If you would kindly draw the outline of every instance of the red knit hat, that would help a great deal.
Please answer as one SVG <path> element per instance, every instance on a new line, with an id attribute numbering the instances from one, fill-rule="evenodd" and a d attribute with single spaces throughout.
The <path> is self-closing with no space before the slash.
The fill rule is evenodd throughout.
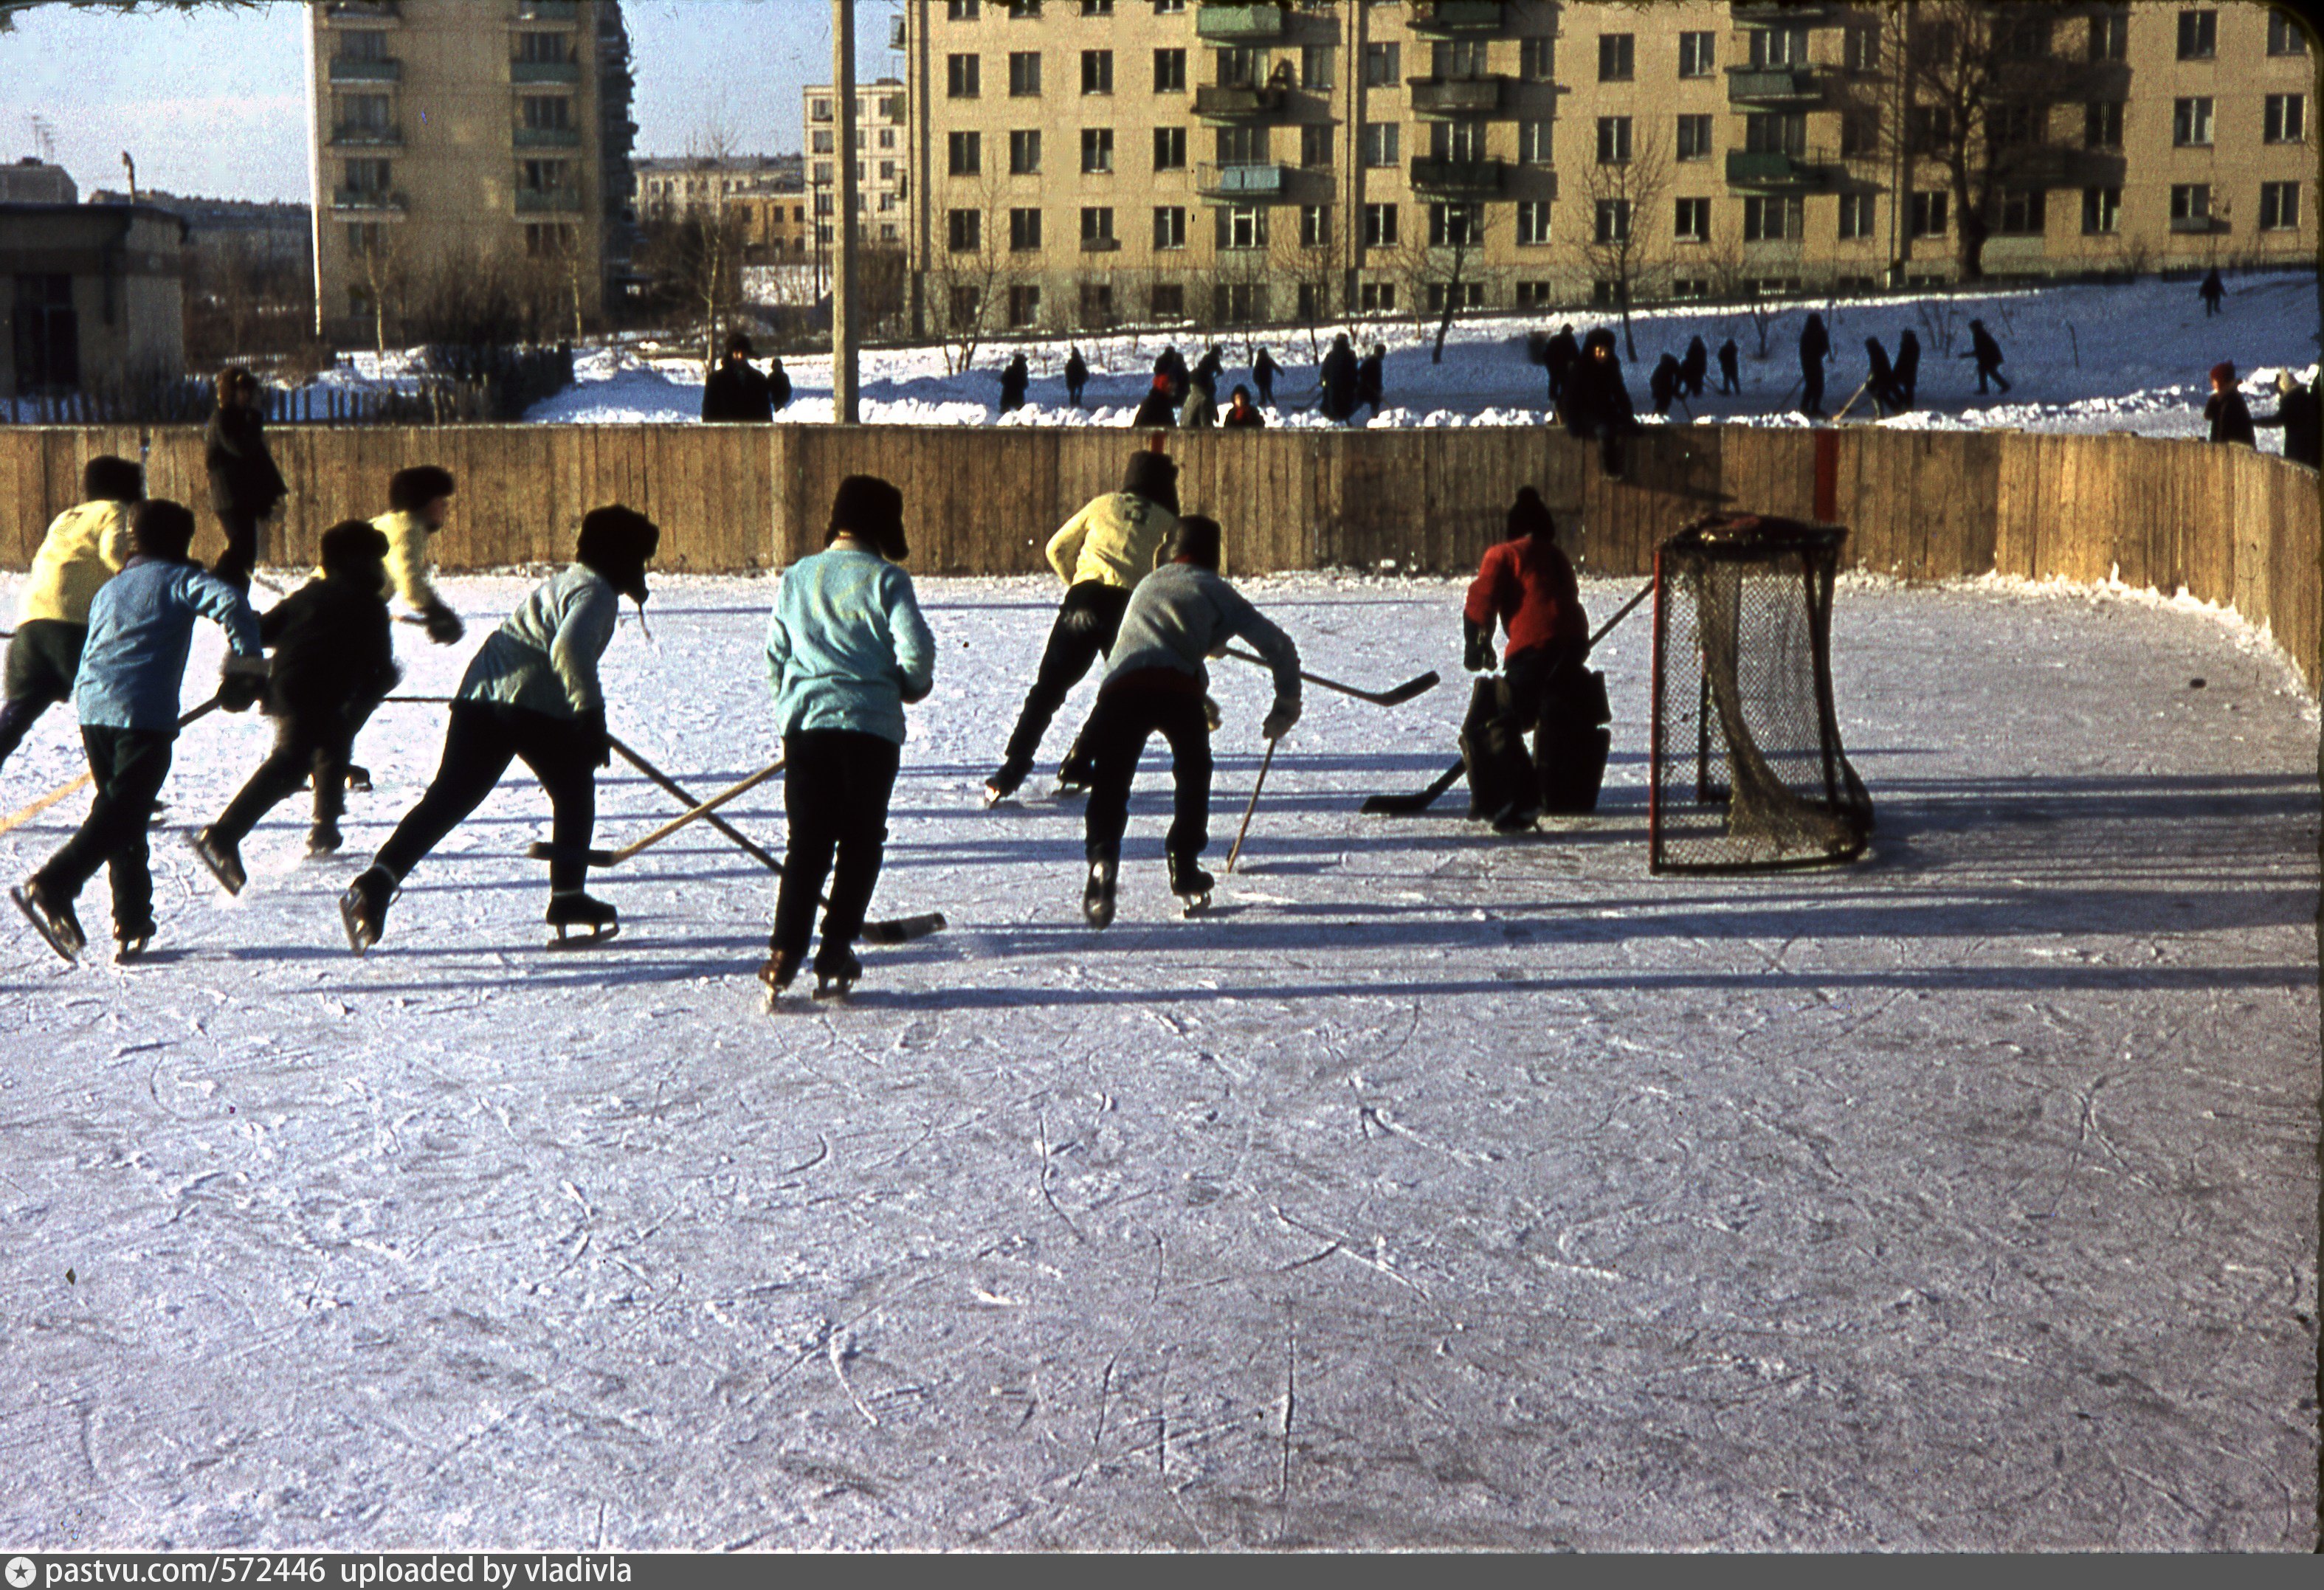
<path id="1" fill-rule="evenodd" d="M 2236 374 L 2235 365 L 2230 362 L 2222 362 L 2214 365 L 2209 372 L 2210 378 L 2215 381 L 2224 382 L 2231 385 L 2235 383 Z"/>

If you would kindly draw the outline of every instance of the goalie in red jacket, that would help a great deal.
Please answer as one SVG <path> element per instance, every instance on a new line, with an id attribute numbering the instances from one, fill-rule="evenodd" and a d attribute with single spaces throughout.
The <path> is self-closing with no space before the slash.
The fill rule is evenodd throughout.
<path id="1" fill-rule="evenodd" d="M 1464 610 L 1465 666 L 1473 672 L 1492 670 L 1495 626 L 1505 625 L 1508 638 L 1499 676 L 1477 680 L 1461 740 L 1471 791 L 1471 817 L 1490 819 L 1498 832 L 1529 831 L 1541 813 L 1574 813 L 1594 810 L 1610 742 L 1602 676 L 1585 668 L 1590 630 L 1572 565 L 1555 543 L 1555 523 L 1535 488 L 1525 487 L 1508 512 L 1507 538 L 1487 550 Z M 1529 730 L 1536 736 L 1530 758 L 1523 737 Z"/>

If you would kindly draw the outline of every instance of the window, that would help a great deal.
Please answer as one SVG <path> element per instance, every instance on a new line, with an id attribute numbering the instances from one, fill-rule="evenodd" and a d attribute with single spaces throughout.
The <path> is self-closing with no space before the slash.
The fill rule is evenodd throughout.
<path id="1" fill-rule="evenodd" d="M 1514 284 L 1513 301 L 1515 307 L 1520 309 L 1544 308 L 1554 303 L 1550 282 L 1544 280 L 1520 280 Z"/>
<path id="2" fill-rule="evenodd" d="M 1110 207 L 1085 207 L 1081 209 L 1081 240 L 1084 249 L 1096 248 L 1111 249 L 1116 245 L 1114 228 L 1114 210 Z"/>
<path id="3" fill-rule="evenodd" d="M 569 63 L 575 59 L 563 34 L 549 32 L 525 32 L 518 33 L 516 60 L 530 63 Z M 350 35 L 350 41 L 358 37 L 367 37 L 384 42 L 384 34 L 374 33 L 368 35 Z M 379 55 L 367 59 L 383 59 Z"/>
<path id="4" fill-rule="evenodd" d="M 1113 91 L 1113 52 L 1109 50 L 1083 51 L 1081 57 L 1081 92 L 1085 96 L 1110 96 Z"/>
<path id="5" fill-rule="evenodd" d="M 1998 16 L 1994 24 L 1995 41 L 2001 59 L 2028 60 L 2044 59 L 2052 53 L 2052 19 L 2036 11 Z"/>
<path id="6" fill-rule="evenodd" d="M 1149 292 L 1149 315 L 1157 320 L 1174 320 L 1184 318 L 1184 287 L 1179 284 L 1154 284 Z"/>
<path id="7" fill-rule="evenodd" d="M 520 161 L 519 188 L 523 191 L 540 193 L 563 192 L 570 187 L 568 179 L 573 163 L 561 160 L 535 159 Z M 384 187 L 387 162 L 375 162 L 383 175 L 380 186 Z"/>
<path id="8" fill-rule="evenodd" d="M 954 131 L 947 134 L 948 174 L 954 177 L 981 175 L 981 133 Z"/>
<path id="9" fill-rule="evenodd" d="M 1040 0 L 1006 0 L 1008 17 L 1012 20 L 1038 20 L 1040 14 Z"/>
<path id="10" fill-rule="evenodd" d="M 1114 135 L 1111 128 L 1084 128 L 1081 134 L 1081 169 L 1084 174 L 1111 174 L 1114 168 Z"/>
<path id="11" fill-rule="evenodd" d="M 1910 234 L 1914 238 L 1942 236 L 1947 233 L 1949 196 L 1944 190 L 1917 191 L 1911 196 Z"/>
<path id="12" fill-rule="evenodd" d="M 1477 119 L 1434 123 L 1431 127 L 1431 154 L 1433 158 L 1472 164 L 1486 159 L 1488 152 L 1487 124 Z"/>
<path id="13" fill-rule="evenodd" d="M 1805 153 L 1806 118 L 1803 115 L 1782 113 L 1752 113 L 1746 116 L 1746 151 L 1754 153 L 1780 153 L 1800 159 Z"/>
<path id="14" fill-rule="evenodd" d="M 2018 146 L 2038 142 L 2046 135 L 2047 106 L 2023 101 L 2014 101 L 1997 105 L 1988 115 L 1988 139 L 1997 147 Z"/>
<path id="15" fill-rule="evenodd" d="M 2117 149 L 2122 146 L 2124 105 L 2119 101 L 2095 101 L 2085 106 L 2085 145 L 2089 148 Z"/>
<path id="16" fill-rule="evenodd" d="M 1215 56 L 1217 84 L 1226 87 L 1253 87 L 1267 80 L 1266 51 L 1256 48 L 1222 48 Z"/>
<path id="17" fill-rule="evenodd" d="M 1154 230 L 1154 247 L 1158 251 L 1183 249 L 1186 244 L 1186 210 L 1182 207 L 1157 207 L 1153 210 Z"/>
<path id="18" fill-rule="evenodd" d="M 1218 323 L 1229 325 L 1250 324 L 1264 316 L 1264 283 L 1214 283 L 1213 295 L 1213 318 Z"/>
<path id="19" fill-rule="evenodd" d="M 1241 165 L 1267 162 L 1269 158 L 1269 130 L 1263 126 L 1222 126 L 1215 132 L 1215 148 L 1218 162 L 1222 165 Z"/>
<path id="20" fill-rule="evenodd" d="M 2271 9 L 2268 19 L 2267 40 L 2267 53 L 2271 56 L 2293 56 L 2306 54 L 2308 51 L 2307 40 L 2293 16 L 2282 9 Z"/>
<path id="21" fill-rule="evenodd" d="M 2173 142 L 2176 146 L 2200 146 L 2212 144 L 2212 99 L 2209 97 L 2180 97 L 2174 101 L 2173 124 Z"/>
<path id="22" fill-rule="evenodd" d="M 343 96 L 338 100 L 338 123 L 343 129 L 376 133 L 388 131 L 393 125 L 391 97 L 384 95 L 362 94 Z M 569 121 L 561 117 L 554 123 L 534 121 L 536 105 L 554 105 L 561 112 L 569 107 L 569 97 L 558 97 L 552 99 L 525 98 L 525 125 L 569 125 Z"/>
<path id="23" fill-rule="evenodd" d="M 1875 237 L 1875 195 L 1868 193 L 1840 195 L 1839 198 L 1838 236 L 1842 240 L 1865 239 Z"/>
<path id="24" fill-rule="evenodd" d="M 2038 235 L 2045 230 L 2045 193 L 2041 189 L 2006 188 L 2000 195 L 1997 232 L 2006 235 Z"/>
<path id="25" fill-rule="evenodd" d="M 1010 327 L 1023 328 L 1037 326 L 1039 320 L 1040 290 L 1037 285 L 1019 284 L 1010 286 L 1008 317 Z"/>
<path id="26" fill-rule="evenodd" d="M 1749 65 L 1754 68 L 1796 67 L 1808 65 L 1808 31 L 1804 28 L 1762 28 L 1750 31 Z"/>
<path id="27" fill-rule="evenodd" d="M 1915 151 L 1923 152 L 1942 152 L 1950 140 L 1950 125 L 1949 107 L 1941 106 L 1916 106 L 1912 107 L 1910 142 Z"/>
<path id="28" fill-rule="evenodd" d="M 1215 245 L 1222 250 L 1264 249 L 1268 241 L 1267 209 L 1263 207 L 1245 206 L 1226 206 L 1217 209 Z"/>
<path id="29" fill-rule="evenodd" d="M 1085 326 L 1104 327 L 1111 326 L 1115 320 L 1111 284 L 1103 282 L 1083 281 L 1079 286 L 1081 320 Z"/>
<path id="30" fill-rule="evenodd" d="M 2305 98 L 2304 94 L 2267 95 L 2264 104 L 2264 140 L 2270 143 L 2293 143 L 2304 142 L 2305 133 L 2304 116 Z"/>
<path id="31" fill-rule="evenodd" d="M 947 0 L 947 20 L 956 22 L 978 20 L 980 14 L 980 0 Z"/>
<path id="32" fill-rule="evenodd" d="M 1041 247 L 1041 211 L 1035 207 L 1017 207 L 1010 210 L 1010 248 L 1015 252 L 1036 251 Z"/>
<path id="33" fill-rule="evenodd" d="M 1712 115 L 1683 115 L 1677 117 L 1676 159 L 1683 161 L 1707 160 L 1711 152 L 1712 133 Z"/>
<path id="34" fill-rule="evenodd" d="M 1009 92 L 1012 97 L 1036 97 L 1041 94 L 1041 57 L 1038 51 L 1015 51 L 1009 54 Z"/>
<path id="35" fill-rule="evenodd" d="M 952 54 L 947 56 L 947 97 L 954 99 L 973 99 L 980 97 L 980 57 L 973 54 Z"/>
<path id="36" fill-rule="evenodd" d="M 1486 76 L 1489 70 L 1489 53 L 1487 42 L 1482 40 L 1466 41 L 1456 40 L 1436 41 L 1431 48 L 1431 75 L 1440 79 L 1455 80 L 1473 80 Z"/>
<path id="37" fill-rule="evenodd" d="M 1879 153 L 1878 136 L 1879 119 L 1877 112 L 1851 110 L 1842 112 L 1840 119 L 1840 152 L 1843 159 L 1873 158 Z"/>
<path id="38" fill-rule="evenodd" d="M 1367 87 L 1396 87 L 1401 75 L 1399 45 L 1396 42 L 1375 42 L 1366 43 L 1364 57 L 1364 82 Z"/>
<path id="39" fill-rule="evenodd" d="M 383 226 L 379 223 L 348 223 L 346 229 L 347 245 L 351 253 L 359 257 L 376 253 L 384 249 L 385 240 Z"/>
<path id="40" fill-rule="evenodd" d="M 2209 230 L 2210 211 L 2210 188 L 2208 183 L 2173 185 L 2171 189 L 2171 221 L 2174 229 L 2202 231 Z"/>
<path id="41" fill-rule="evenodd" d="M 1394 247 L 1399 243 L 1398 207 L 1392 203 L 1366 204 L 1363 207 L 1363 243 L 1366 247 Z"/>
<path id="42" fill-rule="evenodd" d="M 1394 167 L 1399 162 L 1399 124 L 1392 123 L 1368 123 L 1361 129 L 1361 148 L 1364 166 L 1374 169 Z"/>
<path id="43" fill-rule="evenodd" d="M 1153 9 L 1156 15 L 1183 14 L 1185 8 L 1185 0 L 1153 0 Z"/>
<path id="44" fill-rule="evenodd" d="M 1852 72 L 1869 72 L 1878 69 L 1880 51 L 1880 24 L 1874 23 L 1869 24 L 1852 25 L 1845 29 L 1843 34 L 1843 69 Z"/>
<path id="45" fill-rule="evenodd" d="M 1518 127 L 1519 160 L 1524 164 L 1545 166 L 1553 164 L 1553 137 L 1554 123 L 1546 119 L 1521 121 Z"/>
<path id="46" fill-rule="evenodd" d="M 2092 61 L 2126 60 L 2128 15 L 2126 10 L 2112 9 L 2093 15 L 2089 20 L 2086 46 L 2086 58 Z"/>
<path id="47" fill-rule="evenodd" d="M 1683 198 L 1675 200 L 1674 235 L 1679 241 L 1702 243 L 1708 241 L 1710 231 L 1710 200 L 1700 198 Z"/>
<path id="48" fill-rule="evenodd" d="M 1113 14 L 1113 0 L 1081 0 L 1081 15 L 1085 16 L 1111 17 Z"/>
<path id="49" fill-rule="evenodd" d="M 832 132 L 817 130 L 812 133 L 810 142 L 812 153 L 825 154 L 833 152 L 835 147 L 835 135 Z"/>
<path id="50" fill-rule="evenodd" d="M 2300 186 L 2296 181 L 2263 182 L 2260 192 L 2259 229 L 2264 231 L 2296 230 L 2300 224 L 2299 204 Z"/>
<path id="51" fill-rule="evenodd" d="M 578 230 L 568 223 L 537 224 L 528 223 L 525 227 L 527 255 L 532 258 L 562 259 L 571 255 L 576 244 Z"/>
<path id="52" fill-rule="evenodd" d="M 979 251 L 982 246 L 982 212 L 973 209 L 952 209 L 947 212 L 947 240 L 949 250 L 956 253 Z"/>
<path id="53" fill-rule="evenodd" d="M 1310 249 L 1329 247 L 1331 238 L 1331 206 L 1313 204 L 1300 207 L 1300 247 Z"/>
<path id="54" fill-rule="evenodd" d="M 1303 124 L 1300 128 L 1301 141 L 1300 161 L 1302 166 L 1312 169 L 1327 169 L 1333 165 L 1333 127 L 1327 124 Z"/>
<path id="55" fill-rule="evenodd" d="M 1714 32 L 1683 32 L 1679 36 L 1678 75 L 1683 78 L 1711 77 L 1714 69 Z"/>
<path id="56" fill-rule="evenodd" d="M 1524 200 L 1517 205 L 1517 243 L 1524 246 L 1544 246 L 1552 243 L 1551 224 L 1552 205 L 1549 201 Z"/>
<path id="57" fill-rule="evenodd" d="M 1484 211 L 1480 203 L 1434 203 L 1429 206 L 1429 243 L 1432 247 L 1468 247 L 1481 244 L 1484 232 Z"/>
<path id="58" fill-rule="evenodd" d="M 1628 243 L 1630 235 L 1631 205 L 1627 199 L 1599 199 L 1595 207 L 1595 241 L 1600 244 Z"/>
<path id="59" fill-rule="evenodd" d="M 1184 170 L 1187 164 L 1185 129 L 1182 127 L 1157 127 L 1154 132 L 1154 168 L 1157 171 Z"/>
<path id="60" fill-rule="evenodd" d="M 2217 12 L 2209 10 L 2182 10 L 2178 14 L 2177 58 L 2181 60 L 2208 60 L 2215 57 Z"/>
<path id="61" fill-rule="evenodd" d="M 1336 48 L 1328 44 L 1312 44 L 1302 47 L 1299 80 L 1302 87 L 1311 91 L 1326 92 L 1334 87 Z"/>
<path id="62" fill-rule="evenodd" d="M 1012 131 L 1010 134 L 1010 171 L 1011 175 L 1038 175 L 1041 170 L 1042 136 L 1038 129 Z M 957 139 L 963 134 L 954 133 L 951 137 Z"/>
<path id="63" fill-rule="evenodd" d="M 1629 161 L 1631 154 L 1631 118 L 1624 116 L 1597 118 L 1597 161 L 1600 164 L 1623 164 Z"/>
<path id="64" fill-rule="evenodd" d="M 2082 230 L 2085 234 L 2109 234 L 2118 232 L 2121 193 L 2119 187 L 2101 188 L 2085 188 L 2082 196 Z"/>
<path id="65" fill-rule="evenodd" d="M 1455 310 L 1480 308 L 1484 307 L 1483 284 L 1480 282 L 1467 281 L 1449 285 L 1452 306 Z M 1425 299 L 1430 312 L 1441 312 L 1446 308 L 1449 284 L 1432 282 L 1426 285 Z"/>
<path id="66" fill-rule="evenodd" d="M 1156 93 L 1184 93 L 1186 87 L 1186 51 L 1183 48 L 1157 49 L 1154 51 L 1154 88 Z"/>
<path id="67" fill-rule="evenodd" d="M 1359 287 L 1359 309 L 1367 313 L 1392 313 L 1397 308 L 1396 285 L 1391 281 L 1361 282 Z"/>
<path id="68" fill-rule="evenodd" d="M 1598 81 L 1604 82 L 1632 80 L 1634 74 L 1635 35 L 1628 33 L 1600 34 L 1599 41 Z"/>
<path id="69" fill-rule="evenodd" d="M 1798 196 L 1766 196 L 1745 198 L 1743 239 L 1749 242 L 1796 239 L 1801 235 L 1803 202 Z"/>
<path id="70" fill-rule="evenodd" d="M 1555 66 L 1555 40 L 1554 36 L 1529 36 L 1522 40 L 1520 51 L 1520 75 L 1526 81 L 1546 82 L 1554 80 Z"/>

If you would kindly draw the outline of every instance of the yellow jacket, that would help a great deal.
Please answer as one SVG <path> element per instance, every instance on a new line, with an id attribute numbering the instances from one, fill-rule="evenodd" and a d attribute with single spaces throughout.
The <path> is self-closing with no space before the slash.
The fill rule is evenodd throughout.
<path id="1" fill-rule="evenodd" d="M 134 554 L 130 528 L 131 504 L 111 501 L 93 501 L 69 509 L 52 521 L 32 561 L 19 610 L 19 623 L 52 620 L 86 626 L 95 595 Z"/>
<path id="2" fill-rule="evenodd" d="M 412 611 L 424 611 L 438 601 L 429 577 L 431 565 L 426 552 L 431 531 L 419 514 L 398 510 L 380 515 L 369 522 L 387 538 L 388 549 L 384 562 L 383 598 L 399 598 Z M 324 571 L 318 566 L 314 572 L 314 578 L 323 578 Z"/>
<path id="3" fill-rule="evenodd" d="M 1157 550 L 1176 528 L 1176 516 L 1146 498 L 1123 492 L 1096 498 L 1077 513 L 1048 541 L 1046 557 L 1057 574 L 1070 585 L 1093 580 L 1125 590 L 1132 588 L 1153 566 Z"/>

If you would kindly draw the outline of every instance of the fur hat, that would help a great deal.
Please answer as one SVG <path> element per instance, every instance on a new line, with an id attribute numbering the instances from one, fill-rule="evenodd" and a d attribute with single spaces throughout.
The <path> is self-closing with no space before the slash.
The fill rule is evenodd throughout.
<path id="1" fill-rule="evenodd" d="M 355 518 L 336 524 L 323 533 L 318 543 L 318 559 L 326 573 L 361 568 L 364 565 L 377 565 L 384 561 L 390 548 L 386 536 L 367 521 Z"/>
<path id="2" fill-rule="evenodd" d="M 193 512 L 181 504 L 166 499 L 147 499 L 139 502 L 132 516 L 132 538 L 139 555 L 164 561 L 186 562 L 196 530 Z"/>
<path id="3" fill-rule="evenodd" d="M 82 476 L 85 500 L 135 502 L 144 496 L 143 470 L 138 464 L 113 455 L 99 455 L 88 460 Z"/>
<path id="4" fill-rule="evenodd" d="M 449 471 L 437 465 L 417 465 L 398 471 L 390 478 L 389 501 L 392 511 L 417 512 L 434 501 L 456 494 L 455 478 Z"/>
<path id="5" fill-rule="evenodd" d="M 744 332 L 737 331 L 731 334 L 726 339 L 724 348 L 725 354 L 730 357 L 738 355 L 747 358 L 753 356 L 753 347 L 750 338 Z"/>
<path id="6" fill-rule="evenodd" d="M 1132 454 L 1126 470 L 1121 490 L 1125 493 L 1139 496 L 1155 503 L 1176 516 L 1180 505 L 1176 483 L 1179 472 L 1175 463 L 1166 455 L 1141 450 Z"/>
<path id="7" fill-rule="evenodd" d="M 2222 361 L 2210 368 L 2209 376 L 2213 381 L 2233 386 L 2236 381 L 2236 371 L 2232 362 Z"/>
<path id="8" fill-rule="evenodd" d="M 576 543 L 576 560 L 604 576 L 619 592 L 642 605 L 647 594 L 644 567 L 659 548 L 659 528 L 643 515 L 619 504 L 593 509 L 584 519 Z"/>
<path id="9" fill-rule="evenodd" d="M 1554 538 L 1555 520 L 1536 489 L 1529 485 L 1521 489 L 1508 511 L 1507 521 L 1507 539 L 1513 540 L 1537 534 L 1546 539 Z"/>
<path id="10" fill-rule="evenodd" d="M 1222 529 L 1215 520 L 1201 515 L 1188 515 L 1181 518 L 1163 551 L 1164 562 L 1185 561 L 1217 573 L 1222 558 Z"/>
<path id="11" fill-rule="evenodd" d="M 887 560 L 901 564 L 909 554 L 902 519 L 903 501 L 900 492 L 884 478 L 867 474 L 854 474 L 843 479 L 835 493 L 825 543 L 845 530 L 868 542 Z"/>

